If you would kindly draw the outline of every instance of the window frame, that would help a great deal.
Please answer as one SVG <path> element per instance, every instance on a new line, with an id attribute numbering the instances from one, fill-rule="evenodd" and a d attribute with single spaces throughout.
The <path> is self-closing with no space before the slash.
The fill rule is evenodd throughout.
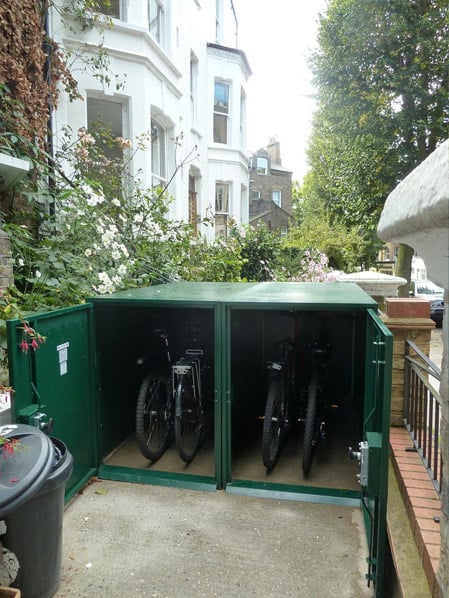
<path id="1" fill-rule="evenodd" d="M 215 184 L 215 238 L 227 237 L 227 231 L 229 216 L 230 199 L 231 189 L 230 183 L 222 181 L 216 181 Z M 218 204 L 218 192 L 220 189 L 224 191 L 224 196 L 225 204 Z M 219 200 L 222 201 L 223 198 Z"/>
<path id="2" fill-rule="evenodd" d="M 151 183 L 153 187 L 165 186 L 167 182 L 167 130 L 158 119 L 153 116 L 151 120 Z"/>
<path id="3" fill-rule="evenodd" d="M 258 156 L 256 158 L 256 173 L 260 175 L 264 175 L 264 176 L 268 175 L 268 157 Z M 263 161 L 264 166 L 260 165 Z"/>
<path id="4" fill-rule="evenodd" d="M 164 0 L 147 0 L 147 10 L 148 30 L 149 34 L 159 45 L 164 46 L 165 42 L 165 7 Z M 154 17 L 152 17 L 154 7 L 156 9 L 156 13 Z"/>
<path id="5" fill-rule="evenodd" d="M 231 82 L 219 79 L 215 79 L 214 84 L 213 133 L 213 139 L 214 143 L 218 143 L 224 145 L 229 145 L 230 120 L 231 108 L 230 110 L 231 88 Z M 218 85 L 226 89 L 225 100 L 226 103 L 224 111 L 216 108 L 220 105 L 221 95 L 218 97 L 217 90 Z"/>
<path id="6" fill-rule="evenodd" d="M 191 51 L 190 64 L 190 92 L 191 114 L 192 122 L 195 123 L 197 115 L 197 107 L 198 85 L 198 74 L 199 62 L 197 56 Z"/>
<path id="7" fill-rule="evenodd" d="M 230 187 L 229 183 L 221 181 L 215 181 L 215 213 L 224 214 L 229 214 L 229 207 Z M 217 196 L 220 189 L 224 192 L 225 209 L 223 209 L 223 205 L 218 206 Z M 222 199 L 219 200 L 222 201 Z"/>
<path id="8" fill-rule="evenodd" d="M 86 99 L 86 120 L 87 132 L 92 131 L 96 124 L 100 124 L 110 131 L 111 136 L 115 138 L 120 137 L 124 138 L 127 136 L 126 125 L 126 104 L 122 101 L 117 100 L 107 96 L 88 95 Z M 116 148 L 112 149 L 105 145 L 102 150 L 107 158 L 116 159 L 121 157 Z M 111 107 L 113 111 L 119 110 L 120 114 L 118 119 L 113 117 L 112 120 L 108 119 L 108 114 Z M 91 118 L 92 114 L 92 103 L 96 103 L 99 105 L 93 109 L 97 112 L 95 118 Z M 117 113 L 113 116 L 117 117 Z M 103 103 L 103 110 L 101 110 L 102 106 Z"/>
<path id="9" fill-rule="evenodd" d="M 98 4 L 98 12 L 111 18 L 115 18 L 119 20 L 123 20 L 124 13 L 123 8 L 123 4 L 122 0 L 109 0 L 112 6 L 102 6 L 100 2 Z"/>
<path id="10" fill-rule="evenodd" d="M 282 207 L 282 190 L 280 189 L 272 189 L 272 199 L 273 203 L 279 207 Z M 278 199 L 275 199 L 275 194 L 278 194 Z"/>

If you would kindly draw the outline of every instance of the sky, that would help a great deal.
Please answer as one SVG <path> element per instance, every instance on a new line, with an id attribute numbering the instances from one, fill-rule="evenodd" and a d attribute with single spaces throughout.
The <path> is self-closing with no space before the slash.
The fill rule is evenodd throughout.
<path id="1" fill-rule="evenodd" d="M 307 60 L 316 44 L 318 14 L 325 10 L 326 0 L 269 0 L 233 0 L 238 22 L 238 47 L 245 52 L 253 74 L 248 81 L 247 96 L 247 132 L 248 150 L 254 151 L 267 146 L 270 137 L 276 137 L 280 144 L 282 165 L 293 172 L 293 180 L 301 181 L 307 170 L 305 151 L 308 138 L 311 132 L 311 121 L 314 108 L 312 78 Z"/>

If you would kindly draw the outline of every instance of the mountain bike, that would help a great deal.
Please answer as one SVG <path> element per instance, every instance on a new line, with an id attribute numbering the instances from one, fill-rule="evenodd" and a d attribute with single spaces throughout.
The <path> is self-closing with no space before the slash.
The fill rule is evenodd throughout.
<path id="1" fill-rule="evenodd" d="M 264 418 L 262 444 L 262 456 L 264 465 L 269 473 L 274 468 L 281 452 L 283 443 L 289 431 L 291 421 L 290 414 L 295 392 L 295 371 L 296 351 L 294 343 L 289 339 L 285 339 L 278 344 L 284 359 L 280 361 L 268 362 L 269 376 L 269 383 Z"/>
<path id="2" fill-rule="evenodd" d="M 314 343 L 311 348 L 311 376 L 307 391 L 307 396 L 306 411 L 304 423 L 304 431 L 303 452 L 302 467 L 304 475 L 307 477 L 311 470 L 312 463 L 314 452 L 318 443 L 326 438 L 326 428 L 325 415 L 326 405 L 324 396 L 327 368 L 327 360 L 329 356 L 329 345 L 324 343 L 322 344 Z"/>
<path id="3" fill-rule="evenodd" d="M 176 445 L 180 456 L 186 463 L 190 463 L 198 451 L 205 429 L 205 417 L 202 388 L 202 367 L 201 360 L 204 351 L 200 349 L 186 349 L 185 353 L 172 368 L 173 378 L 173 391 L 175 398 L 175 411 L 174 428 Z"/>
<path id="4" fill-rule="evenodd" d="M 158 329 L 154 331 L 154 336 L 159 338 L 163 341 L 164 349 L 161 363 L 151 368 L 148 374 L 144 377 L 139 390 L 136 408 L 136 439 L 141 453 L 152 462 L 156 462 L 167 449 L 172 440 L 173 422 L 173 396 L 170 383 L 171 375 L 171 358 L 167 332 Z M 139 364 L 145 363 L 147 357 L 138 359 Z"/>
<path id="5" fill-rule="evenodd" d="M 162 363 L 152 367 L 142 383 L 139 391 L 136 409 L 136 437 L 139 448 L 143 455 L 152 462 L 157 461 L 167 449 L 174 436 L 177 449 L 180 456 L 186 463 L 190 463 L 196 455 L 206 430 L 207 416 L 203 391 L 203 379 L 206 369 L 201 359 L 204 354 L 202 349 L 187 348 L 174 364 L 172 362 L 167 332 L 157 329 L 154 334 L 163 340 L 164 347 Z"/>

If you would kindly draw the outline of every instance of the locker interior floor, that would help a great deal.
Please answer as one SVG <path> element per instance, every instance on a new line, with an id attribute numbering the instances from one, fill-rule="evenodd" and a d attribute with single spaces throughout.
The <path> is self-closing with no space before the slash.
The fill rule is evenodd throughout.
<path id="1" fill-rule="evenodd" d="M 357 476 L 360 469 L 357 461 L 348 460 L 348 447 L 357 448 L 360 437 L 353 413 L 340 410 L 329 422 L 327 439 L 317 447 L 309 477 L 305 478 L 302 471 L 302 425 L 292 431 L 284 446 L 279 460 L 272 472 L 267 473 L 263 465 L 261 451 L 262 442 L 261 431 L 262 427 L 254 434 L 250 434 L 238 443 L 232 462 L 231 475 L 233 480 L 248 480 L 281 484 L 334 488 L 339 489 L 355 490 L 359 488 Z M 173 443 L 157 463 L 151 464 L 140 452 L 133 434 L 105 460 L 105 464 L 132 468 L 206 476 L 215 476 L 215 461 L 213 437 L 211 433 L 190 465 L 187 465 L 181 460 Z"/>

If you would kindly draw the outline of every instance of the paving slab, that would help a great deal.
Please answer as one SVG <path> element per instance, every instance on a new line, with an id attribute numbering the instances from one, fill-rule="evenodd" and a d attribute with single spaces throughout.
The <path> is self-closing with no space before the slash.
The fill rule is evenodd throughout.
<path id="1" fill-rule="evenodd" d="M 361 510 L 353 507 L 306 503 L 231 495 L 222 491 L 206 492 L 118 482 L 96 480 L 66 507 L 64 518 L 62 580 L 56 598 L 73 596 L 104 598 L 129 596 L 138 597 L 226 598 L 269 597 L 371 598 L 374 594 L 365 581 L 366 538 Z"/>

